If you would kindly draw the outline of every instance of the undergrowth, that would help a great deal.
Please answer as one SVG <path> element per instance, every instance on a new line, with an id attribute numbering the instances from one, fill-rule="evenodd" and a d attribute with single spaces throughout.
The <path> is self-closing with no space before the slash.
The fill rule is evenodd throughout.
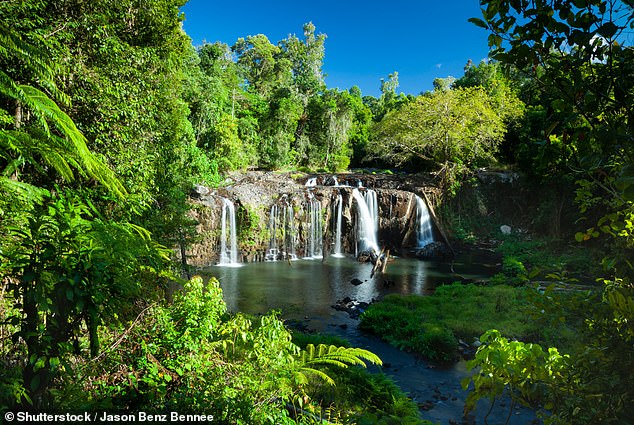
<path id="1" fill-rule="evenodd" d="M 523 341 L 538 342 L 567 347 L 574 343 L 573 333 L 555 320 L 541 320 L 538 316 L 546 312 L 535 311 L 534 304 L 528 297 L 542 297 L 534 288 L 503 285 L 486 286 L 471 284 L 466 285 L 456 283 L 438 287 L 432 296 L 406 295 L 389 295 L 379 302 L 373 304 L 361 315 L 360 328 L 375 334 L 399 348 L 417 353 L 430 360 L 440 362 L 450 362 L 457 359 L 458 338 L 470 344 L 488 329 L 497 329 L 507 337 Z"/>
<path id="2" fill-rule="evenodd" d="M 365 369 L 357 367 L 342 368 L 333 369 L 326 368 L 326 372 L 336 377 L 336 385 L 329 385 L 324 382 L 313 381 L 307 391 L 321 417 L 326 417 L 331 412 L 347 412 L 346 418 L 340 418 L 343 423 L 397 425 L 405 424 L 418 425 L 431 425 L 431 422 L 420 419 L 418 406 L 388 377 L 380 372 L 372 373 Z M 348 341 L 339 337 L 322 334 L 310 334 L 295 332 L 293 336 L 293 342 L 303 349 L 309 344 L 324 344 L 348 347 L 350 345 Z"/>

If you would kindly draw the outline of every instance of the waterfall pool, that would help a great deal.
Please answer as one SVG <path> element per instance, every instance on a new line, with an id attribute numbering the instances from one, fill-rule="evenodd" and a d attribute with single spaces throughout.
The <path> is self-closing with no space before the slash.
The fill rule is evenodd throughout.
<path id="1" fill-rule="evenodd" d="M 485 279 L 491 276 L 494 265 L 480 264 L 471 264 L 467 261 L 456 261 L 452 264 L 395 257 L 388 265 L 386 273 L 377 273 L 372 278 L 372 264 L 360 263 L 349 257 L 340 258 L 331 256 L 321 259 L 248 263 L 239 268 L 211 267 L 204 269 L 203 275 L 216 277 L 220 282 L 229 311 L 253 314 L 265 313 L 273 309 L 281 310 L 283 319 L 300 320 L 310 319 L 315 330 L 323 331 L 333 319 L 335 323 L 341 314 L 330 306 L 347 297 L 360 302 L 370 302 L 391 293 L 426 295 L 432 292 L 437 285 L 463 279 Z M 352 285 L 353 279 L 357 279 L 362 284 Z"/>

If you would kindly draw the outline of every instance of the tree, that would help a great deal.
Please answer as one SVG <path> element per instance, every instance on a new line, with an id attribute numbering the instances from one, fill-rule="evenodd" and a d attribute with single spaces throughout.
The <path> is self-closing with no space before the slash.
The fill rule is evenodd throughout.
<path id="1" fill-rule="evenodd" d="M 346 92 L 340 92 L 336 90 L 328 90 L 320 96 L 314 97 L 309 104 L 309 121 L 310 127 L 308 133 L 310 144 L 308 151 L 307 165 L 332 171 L 341 171 L 347 169 L 350 161 L 350 155 L 349 134 L 353 125 L 353 113 L 351 96 Z"/>
<path id="2" fill-rule="evenodd" d="M 511 80 L 504 74 L 502 65 L 498 62 L 482 61 L 476 66 L 469 61 L 465 67 L 465 72 L 463 76 L 452 83 L 452 87 L 482 87 L 491 98 L 492 105 L 498 114 L 507 125 L 511 125 L 515 121 L 523 116 L 522 112 L 524 106 L 517 93 L 519 89 L 513 86 Z"/>
<path id="3" fill-rule="evenodd" d="M 402 93 L 398 94 L 395 92 L 399 85 L 398 78 L 398 72 L 395 72 L 388 75 L 387 79 L 381 78 L 380 83 L 381 96 L 377 99 L 369 96 L 364 97 L 364 103 L 369 107 L 372 112 L 374 121 L 378 122 L 389 112 L 408 102 L 410 99 Z"/>
<path id="4" fill-rule="evenodd" d="M 352 150 L 351 164 L 357 167 L 366 156 L 366 147 L 368 143 L 370 131 L 370 125 L 372 121 L 372 113 L 370 109 L 364 102 L 361 91 L 356 85 L 349 89 L 351 106 L 353 113 L 353 121 L 349 139 Z"/>
<path id="5" fill-rule="evenodd" d="M 324 77 L 322 69 L 325 50 L 324 46 L 326 35 L 322 34 L 316 35 L 315 33 L 316 27 L 310 22 L 303 25 L 304 35 L 304 41 L 300 40 L 297 36 L 292 35 L 280 42 L 285 57 L 290 61 L 292 70 L 293 80 L 293 86 L 306 106 L 310 98 L 323 90 L 325 86 Z"/>
<path id="6" fill-rule="evenodd" d="M 554 393 L 559 399 L 553 406 L 551 423 L 630 423 L 633 419 L 629 406 L 634 403 L 632 375 L 622 371 L 634 369 L 633 343 L 634 301 L 632 282 L 634 271 L 631 261 L 634 244 L 634 124 L 631 106 L 634 102 L 634 53 L 626 32 L 634 26 L 634 9 L 630 1 L 569 0 L 531 1 L 481 0 L 483 19 L 471 18 L 472 22 L 490 31 L 489 41 L 494 58 L 523 72 L 536 83 L 540 93 L 549 101 L 543 125 L 545 144 L 556 143 L 569 154 L 563 162 L 566 171 L 573 174 L 577 182 L 576 199 L 580 208 L 580 223 L 588 216 L 599 216 L 575 236 L 579 242 L 602 237 L 606 255 L 603 261 L 605 277 L 599 280 L 605 284 L 601 294 L 589 296 L 580 302 L 577 310 L 584 319 L 588 345 L 584 351 L 571 356 L 569 375 L 574 379 L 558 380 Z"/>
<path id="7" fill-rule="evenodd" d="M 248 89 L 266 99 L 277 88 L 290 86 L 292 77 L 290 61 L 282 55 L 282 47 L 271 44 L 265 35 L 259 34 L 254 36 L 249 36 L 245 39 L 240 37 L 231 49 L 237 54 L 238 58 L 237 63 L 247 83 Z"/>
<path id="8" fill-rule="evenodd" d="M 67 114 L 42 90 L 31 85 L 19 83 L 0 68 L 0 92 L 5 103 L 0 111 L 0 158 L 5 163 L 0 178 L 0 187 L 23 194 L 43 193 L 31 185 L 19 181 L 20 168 L 26 164 L 39 168 L 37 164 L 41 159 L 64 179 L 71 180 L 75 178 L 72 168 L 106 185 L 113 193 L 123 196 L 125 190 L 109 168 L 93 155 L 87 148 L 87 140 Z M 20 39 L 18 35 L 4 26 L 0 26 L 0 58 L 4 61 L 17 61 L 46 89 L 63 102 L 68 102 L 68 98 L 57 87 L 54 81 L 53 70 L 40 50 Z M 14 109 L 12 115 L 8 109 L 12 105 Z"/>
<path id="9" fill-rule="evenodd" d="M 493 159 L 493 155 L 505 132 L 505 126 L 500 116 L 496 114 L 490 98 L 482 88 L 459 88 L 448 90 L 437 90 L 429 94 L 420 96 L 415 100 L 388 114 L 374 127 L 370 149 L 371 155 L 385 159 L 395 165 L 402 165 L 414 159 L 421 159 L 431 165 L 441 175 L 441 179 L 447 183 L 452 180 L 456 171 L 464 167 L 473 167 Z"/>

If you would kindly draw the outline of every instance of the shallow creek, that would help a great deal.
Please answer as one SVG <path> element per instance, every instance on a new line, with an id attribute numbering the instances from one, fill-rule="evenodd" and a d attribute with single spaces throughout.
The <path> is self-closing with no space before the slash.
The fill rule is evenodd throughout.
<path id="1" fill-rule="evenodd" d="M 419 404 L 423 418 L 441 424 L 484 424 L 484 417 L 489 408 L 488 402 L 481 402 L 473 419 L 465 422 L 463 415 L 464 400 L 467 394 L 460 386 L 461 379 L 469 374 L 463 361 L 447 368 L 437 368 L 411 354 L 400 351 L 376 337 L 357 330 L 358 319 L 351 319 L 346 312 L 335 310 L 332 305 L 346 297 L 361 302 L 370 302 L 391 293 L 426 295 L 432 293 L 437 284 L 463 279 L 481 279 L 491 275 L 491 266 L 474 264 L 470 258 L 459 259 L 452 264 L 398 258 L 391 261 L 385 274 L 371 277 L 371 265 L 359 263 L 349 258 L 328 257 L 324 261 L 320 259 L 303 259 L 290 262 L 270 262 L 245 264 L 240 267 L 212 267 L 205 269 L 203 274 L 218 277 L 229 311 L 253 314 L 265 313 L 273 309 L 281 310 L 283 319 L 301 323 L 307 330 L 337 335 L 347 339 L 355 346 L 368 349 L 378 355 L 384 362 L 382 372 L 388 375 L 413 399 Z M 497 404 L 488 418 L 488 425 L 504 425 L 509 414 L 509 405 L 507 401 Z M 528 409 L 517 408 L 511 412 L 509 425 L 531 424 L 536 415 Z M 356 286 L 350 282 L 357 278 Z"/>

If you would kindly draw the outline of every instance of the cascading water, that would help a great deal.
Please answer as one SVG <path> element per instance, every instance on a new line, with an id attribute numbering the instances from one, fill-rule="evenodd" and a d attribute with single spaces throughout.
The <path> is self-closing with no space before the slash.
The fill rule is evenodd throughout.
<path id="1" fill-rule="evenodd" d="M 221 224 L 221 248 L 219 261 L 218 265 L 222 266 L 237 267 L 242 265 L 238 261 L 237 238 L 236 233 L 237 229 L 236 225 L 235 210 L 234 204 L 229 199 L 223 198 L 223 202 Z"/>
<path id="2" fill-rule="evenodd" d="M 272 205 L 271 207 L 269 221 L 269 231 L 270 233 L 269 248 L 265 258 L 265 260 L 269 261 L 273 261 L 278 259 L 279 251 L 277 245 L 277 225 L 278 205 Z"/>
<path id="3" fill-rule="evenodd" d="M 378 204 L 377 193 L 373 190 L 367 189 L 364 194 L 364 198 L 366 202 L 370 216 L 374 222 L 374 226 L 375 232 L 379 227 L 379 223 Z"/>
<path id="4" fill-rule="evenodd" d="M 294 211 L 292 205 L 287 205 L 284 210 L 285 236 L 285 242 L 286 248 L 285 250 L 287 259 L 296 260 L 297 258 L 295 246 L 295 236 L 296 234 L 294 222 Z"/>
<path id="5" fill-rule="evenodd" d="M 421 248 L 429 244 L 434 242 L 432 225 L 432 221 L 428 207 L 424 200 L 417 195 L 415 195 L 417 210 L 417 246 Z"/>
<path id="6" fill-rule="evenodd" d="M 358 211 L 358 238 L 357 242 L 358 246 L 358 252 L 361 252 L 371 250 L 378 254 L 379 250 L 378 246 L 375 223 L 375 219 L 371 215 L 367 204 L 364 197 L 360 194 L 359 190 L 355 188 L 352 192 L 353 198 L 357 201 Z"/>
<path id="7" fill-rule="evenodd" d="M 338 194 L 336 204 L 336 223 L 335 230 L 336 228 L 335 240 L 335 244 L 334 251 L 332 256 L 337 257 L 344 257 L 341 246 L 342 228 L 342 209 L 343 199 L 341 194 Z"/>
<path id="8" fill-rule="evenodd" d="M 291 205 L 272 205 L 269 220 L 269 231 L 270 233 L 269 248 L 264 260 L 271 261 L 286 259 L 296 260 L 294 237 L 295 234 L 293 209 Z"/>
<path id="9" fill-rule="evenodd" d="M 323 245 L 322 222 L 322 208 L 321 203 L 312 197 L 308 203 L 308 219 L 307 224 L 308 228 L 306 242 L 304 258 L 323 258 Z"/>

